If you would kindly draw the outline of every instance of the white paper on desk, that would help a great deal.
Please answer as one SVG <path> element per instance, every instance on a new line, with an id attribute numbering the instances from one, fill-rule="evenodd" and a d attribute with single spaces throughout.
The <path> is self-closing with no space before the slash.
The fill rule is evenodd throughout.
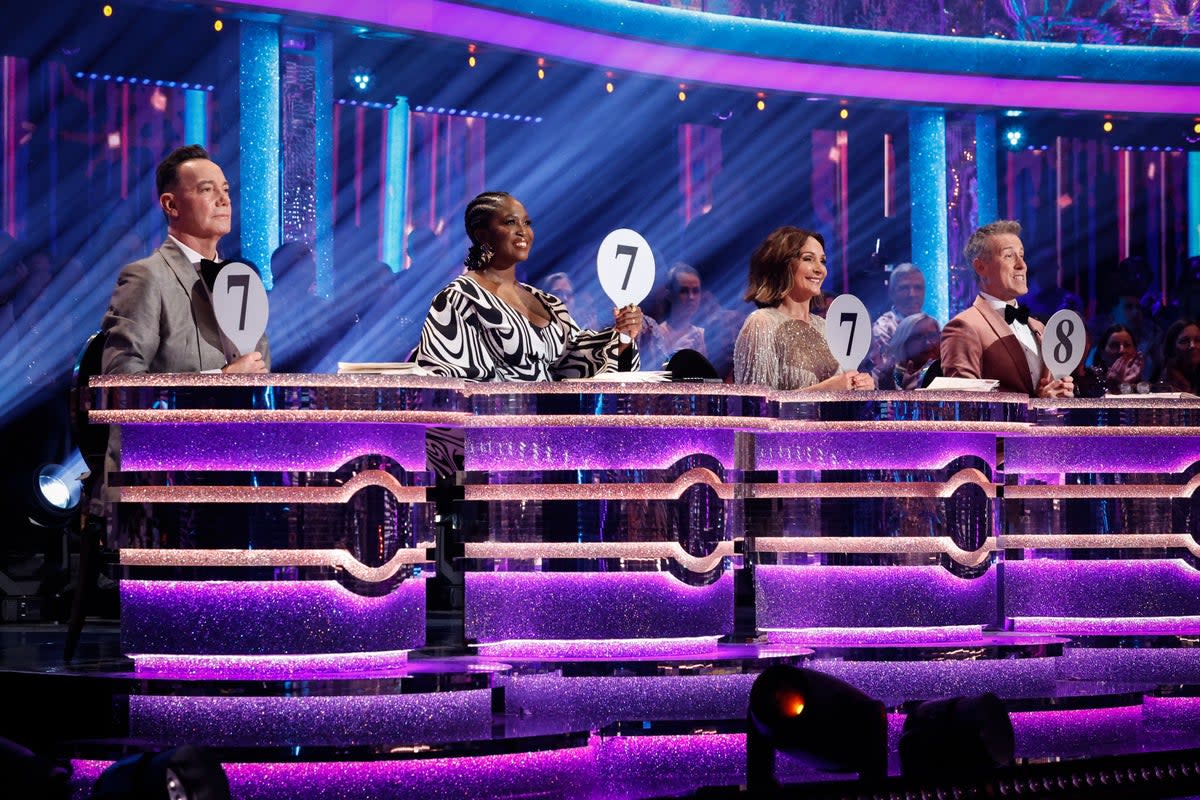
<path id="1" fill-rule="evenodd" d="M 935 378 L 928 387 L 923 388 L 927 390 L 942 390 L 986 392 L 995 391 L 999 385 L 999 381 L 994 379 L 977 379 L 946 377 L 939 376 Z"/>
<path id="2" fill-rule="evenodd" d="M 563 382 L 594 382 L 635 383 L 667 382 L 671 380 L 671 374 L 666 371 L 639 371 L 635 372 L 620 372 L 606 373 L 584 378 L 566 378 Z"/>
<path id="3" fill-rule="evenodd" d="M 338 374 L 387 374 L 425 376 L 431 374 L 414 362 L 338 362 Z"/>

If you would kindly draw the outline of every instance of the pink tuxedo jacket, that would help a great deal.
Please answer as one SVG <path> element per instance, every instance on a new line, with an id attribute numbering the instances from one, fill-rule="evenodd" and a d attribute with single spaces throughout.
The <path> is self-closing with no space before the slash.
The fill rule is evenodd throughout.
<path id="1" fill-rule="evenodd" d="M 995 310 L 981 297 L 977 297 L 973 305 L 955 317 L 943 328 L 941 344 L 941 373 L 948 377 L 979 378 L 999 380 L 999 390 L 1037 396 L 1037 386 L 1032 380 L 1024 349 L 1000 313 Z M 1031 317 L 1029 323 L 1040 351 L 1044 325 Z M 1049 378 L 1049 373 L 1043 365 L 1042 378 Z"/>

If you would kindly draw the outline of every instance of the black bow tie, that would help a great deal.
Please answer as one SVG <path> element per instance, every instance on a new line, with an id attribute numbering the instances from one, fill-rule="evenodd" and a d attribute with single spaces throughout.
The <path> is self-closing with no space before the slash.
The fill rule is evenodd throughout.
<path id="1" fill-rule="evenodd" d="M 1006 305 L 1004 311 L 1005 322 L 1011 325 L 1015 321 L 1028 325 L 1030 314 L 1028 308 L 1010 305 Z"/>
<path id="2" fill-rule="evenodd" d="M 202 258 L 200 262 L 200 270 L 201 276 L 210 293 L 213 292 L 216 278 L 224 263 Z"/>

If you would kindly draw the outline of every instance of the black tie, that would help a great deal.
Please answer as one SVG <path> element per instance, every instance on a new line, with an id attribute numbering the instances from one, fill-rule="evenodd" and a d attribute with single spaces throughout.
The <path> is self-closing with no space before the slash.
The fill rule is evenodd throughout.
<path id="1" fill-rule="evenodd" d="M 1004 312 L 1005 320 L 1010 325 L 1015 321 L 1028 325 L 1030 313 L 1027 307 L 1020 307 L 1006 304 Z"/>
<path id="2" fill-rule="evenodd" d="M 223 264 L 209 259 L 202 258 L 200 262 L 200 272 L 205 284 L 211 293 L 213 292 L 216 278 Z"/>

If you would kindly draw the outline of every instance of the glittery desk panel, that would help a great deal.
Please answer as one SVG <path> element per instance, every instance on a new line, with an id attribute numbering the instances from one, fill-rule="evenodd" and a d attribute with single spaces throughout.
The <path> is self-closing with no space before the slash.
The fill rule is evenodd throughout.
<path id="1" fill-rule="evenodd" d="M 167 748 L 181 741 L 200 746 L 347 746 L 372 744 L 415 745 L 489 738 L 492 726 L 491 689 L 409 694 L 277 697 L 273 696 L 245 696 L 227 697 L 130 695 L 129 720 L 130 735 Z"/>
<path id="2" fill-rule="evenodd" d="M 958 578 L 940 566 L 890 566 L 760 565 L 755 568 L 757 623 L 760 628 L 869 627 L 898 627 L 990 624 L 995 620 L 997 606 L 995 569 L 974 579 Z"/>
<path id="3" fill-rule="evenodd" d="M 732 632 L 734 611 L 733 576 L 728 571 L 707 586 L 690 586 L 663 572 L 600 573 L 590 572 L 498 572 L 465 574 L 466 638 L 484 643 L 509 639 L 610 639 L 681 637 L 723 635 Z"/>
<path id="4" fill-rule="evenodd" d="M 165 422 L 153 424 L 122 424 L 121 462 L 123 471 L 204 470 L 335 471 L 356 457 L 363 455 L 381 455 L 391 458 L 408 471 L 426 470 L 426 426 L 389 423 L 344 422 L 340 423 L 173 423 Z"/>
<path id="5" fill-rule="evenodd" d="M 975 456 L 994 468 L 997 436 L 989 433 L 906 431 L 825 432 L 806 432 L 755 433 L 756 468 L 760 470 L 893 470 L 897 469 L 934 470 L 943 468 L 960 457 Z"/>
<path id="6" fill-rule="evenodd" d="M 529 428 L 470 428 L 466 433 L 465 469 L 473 471 L 656 469 L 666 469 L 687 456 L 702 454 L 717 459 L 727 468 L 734 468 L 736 431 L 726 429 L 698 428 L 654 428 L 564 427 Z"/>
<path id="7" fill-rule="evenodd" d="M 1200 614 L 1200 572 L 1181 559 L 1139 560 L 1088 560 L 1066 561 L 1039 558 L 1026 560 L 1008 560 L 1005 565 L 1005 591 L 1006 615 L 1012 617 L 1153 617 L 1192 616 Z"/>
<path id="8" fill-rule="evenodd" d="M 1200 437 L 1181 429 L 1179 435 L 1122 436 L 1056 435 L 1018 436 L 1007 438 L 1005 442 L 1006 472 L 1010 474 L 1084 473 L 1179 473 L 1200 460 Z"/>
<path id="9" fill-rule="evenodd" d="M 330 581 L 287 582 L 283 581 L 199 582 L 123 580 L 120 585 L 122 653 L 131 654 L 257 655 L 387 651 L 411 649 L 424 645 L 425 580 L 409 578 L 383 597 L 361 597 Z"/>

